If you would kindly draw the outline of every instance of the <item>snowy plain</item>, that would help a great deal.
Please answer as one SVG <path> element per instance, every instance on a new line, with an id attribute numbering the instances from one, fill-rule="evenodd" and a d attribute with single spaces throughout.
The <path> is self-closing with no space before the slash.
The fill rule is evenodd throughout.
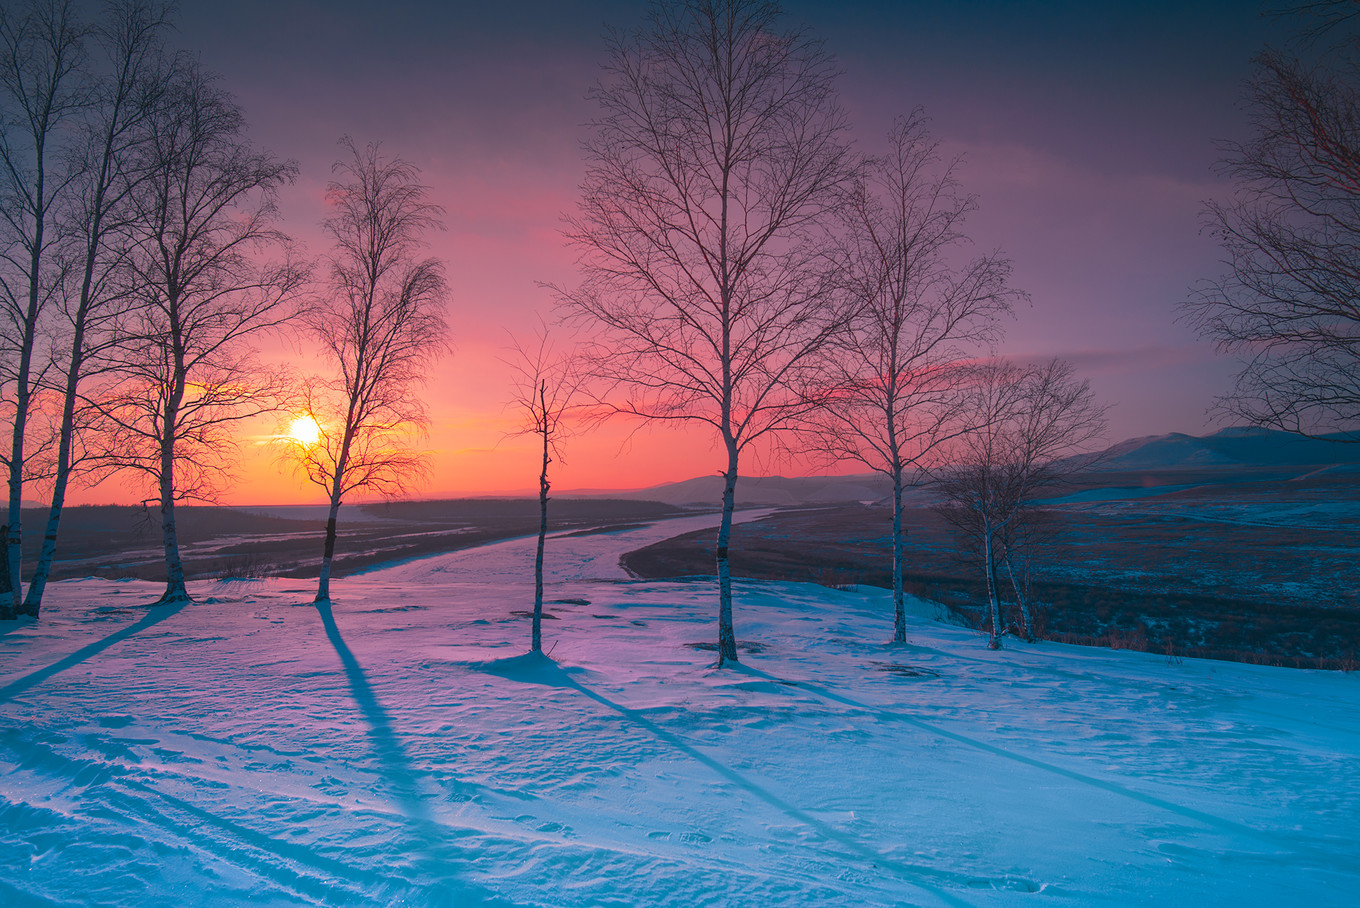
<path id="1" fill-rule="evenodd" d="M 618 566 L 619 554 L 714 522 L 702 515 L 609 534 L 567 534 L 548 540 L 545 660 L 526 657 L 533 539 L 519 539 L 396 565 L 335 582 L 332 608 L 313 607 L 311 583 L 286 579 L 199 582 L 187 607 L 154 609 L 155 584 L 87 579 L 54 584 L 41 621 L 0 625 L 0 905 L 358 905 L 633 906 L 928 905 L 1354 905 L 1360 886 L 1360 677 L 1039 643 L 990 653 L 974 632 L 937 620 L 933 604 L 912 600 L 911 644 L 890 647 L 891 601 L 885 590 L 739 581 L 735 613 L 744 666 L 713 671 L 713 581 L 632 582 Z"/>

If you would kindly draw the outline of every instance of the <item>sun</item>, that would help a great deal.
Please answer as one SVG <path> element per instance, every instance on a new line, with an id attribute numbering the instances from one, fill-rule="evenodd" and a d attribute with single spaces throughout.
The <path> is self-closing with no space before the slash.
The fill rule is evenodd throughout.
<path id="1" fill-rule="evenodd" d="M 305 447 L 310 447 L 315 445 L 320 441 L 322 433 L 321 427 L 313 416 L 309 414 L 303 414 L 293 418 L 289 425 L 287 437 L 297 443 Z"/>

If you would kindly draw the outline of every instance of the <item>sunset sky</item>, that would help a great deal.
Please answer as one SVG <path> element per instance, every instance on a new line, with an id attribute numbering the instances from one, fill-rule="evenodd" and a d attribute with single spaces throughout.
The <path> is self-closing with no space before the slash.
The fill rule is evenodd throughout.
<path id="1" fill-rule="evenodd" d="M 1215 140 L 1246 135 L 1240 100 L 1252 57 L 1283 27 L 1252 2 L 1178 3 L 846 2 L 789 2 L 786 22 L 805 24 L 843 64 L 842 97 L 861 145 L 874 149 L 894 117 L 922 105 L 947 153 L 963 154 L 960 180 L 981 202 L 968 227 L 979 249 L 1000 248 L 1015 261 L 1014 283 L 1033 297 L 1010 324 L 1002 353 L 1025 357 L 1060 355 L 1073 360 L 1111 408 L 1109 442 L 1146 434 L 1213 431 L 1205 411 L 1228 387 L 1234 368 L 1175 321 L 1175 308 L 1195 281 L 1219 272 L 1219 249 L 1200 229 L 1202 201 L 1226 194 L 1227 184 L 1214 174 Z M 531 489 L 537 477 L 532 442 L 502 439 L 514 425 L 502 357 L 511 331 L 527 335 L 540 315 L 551 318 L 551 297 L 538 283 L 574 283 L 573 257 L 559 236 L 561 214 L 573 209 L 583 168 L 579 145 L 593 110 L 586 96 L 604 58 L 604 27 L 630 28 L 640 21 L 646 5 L 627 2 L 357 2 L 353 0 L 184 0 L 178 20 L 180 46 L 194 50 L 240 100 L 258 144 L 301 163 L 302 177 L 282 198 L 285 229 L 320 254 L 324 188 L 343 133 L 417 163 L 435 201 L 447 208 L 447 232 L 433 238 L 433 252 L 445 260 L 453 296 L 448 315 L 456 351 L 430 379 L 434 480 L 422 496 Z M 716 472 L 721 462 L 709 436 L 619 426 L 567 441 L 555 488 L 632 488 Z M 258 437 L 251 439 L 241 476 L 224 503 L 307 502 L 321 495 L 279 469 Z M 76 496 L 86 502 L 127 500 L 132 492 L 115 482 Z M 809 472 L 802 462 L 750 462 L 745 474 Z"/>

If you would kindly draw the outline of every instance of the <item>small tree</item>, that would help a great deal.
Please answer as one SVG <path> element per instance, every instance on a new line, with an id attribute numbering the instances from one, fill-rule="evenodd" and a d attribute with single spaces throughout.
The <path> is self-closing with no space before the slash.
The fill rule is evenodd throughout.
<path id="1" fill-rule="evenodd" d="M 261 266 L 259 256 L 287 242 L 276 226 L 274 194 L 295 176 L 295 166 L 253 149 L 245 138 L 242 111 L 212 77 L 186 58 L 178 59 L 169 77 L 164 101 L 149 120 L 141 164 L 146 174 L 132 197 L 133 248 L 128 258 L 135 304 L 122 323 L 119 346 L 104 357 L 104 367 L 116 370 L 122 379 L 94 401 L 109 435 L 109 467 L 141 474 L 157 491 L 168 582 L 160 603 L 188 602 L 175 518 L 175 505 L 182 499 L 210 500 L 236 449 L 232 430 L 240 421 L 279 408 L 284 376 L 259 364 L 250 342 L 256 334 L 283 324 L 293 313 L 292 301 L 306 274 L 291 262 Z"/>
<path id="2" fill-rule="evenodd" d="M 698 423 L 712 429 L 724 452 L 722 513 L 715 550 L 719 589 L 717 665 L 737 662 L 728 549 L 740 455 L 754 443 L 788 428 L 811 404 L 813 358 L 845 323 L 846 313 L 828 292 L 824 235 L 848 187 L 852 167 L 834 90 L 837 67 L 818 42 L 799 32 L 778 31 L 779 9 L 760 0 L 685 0 L 655 5 L 644 30 L 613 38 L 604 81 L 593 93 L 603 112 L 586 147 L 588 165 L 579 209 L 566 234 L 580 253 L 581 287 L 561 295 L 567 308 L 599 334 L 604 355 L 593 366 L 616 412 L 659 422 Z"/>
<path id="3" fill-rule="evenodd" d="M 1019 616 L 1019 630 L 1026 642 L 1035 642 L 1039 627 L 1038 606 L 1032 595 L 1035 562 L 1041 551 L 1053 541 L 1055 534 L 1051 519 L 1046 510 L 1025 503 L 996 532 L 992 541 L 992 571 L 991 584 L 996 591 L 999 605 L 1002 597 L 1001 587 L 1008 585 L 1012 591 Z M 985 560 L 985 540 L 982 530 L 983 522 L 979 513 L 955 503 L 947 503 L 934 509 L 952 527 L 963 544 L 963 559 L 967 564 Z"/>
<path id="4" fill-rule="evenodd" d="M 999 360 L 975 368 L 969 387 L 968 430 L 956 438 L 945 464 L 932 470 L 936 485 L 957 513 L 949 519 L 979 542 L 987 593 L 991 649 L 1000 649 L 1003 631 L 997 577 L 1007 540 L 1016 540 L 1016 523 L 1039 492 L 1086 465 L 1073 457 L 1104 432 L 1104 407 L 1096 404 L 1087 381 L 1078 381 L 1070 364 L 1054 359 L 1042 365 L 1025 367 Z"/>
<path id="5" fill-rule="evenodd" d="M 6 367 L 0 386 L 6 393 L 4 403 L 12 415 L 9 451 L 5 460 L 8 476 L 8 499 L 5 570 L 9 580 L 7 601 L 0 605 L 0 619 L 13 618 L 23 611 L 20 577 L 21 511 L 27 454 L 25 445 L 38 378 L 33 369 L 41 369 L 39 343 L 42 317 L 61 285 L 60 269 L 52 259 L 60 238 L 57 216 L 69 179 L 59 162 L 65 123 L 80 113 L 86 100 L 82 78 L 84 29 L 70 0 L 35 0 L 24 7 L 0 7 L 0 300 L 6 325 L 0 337 L 0 362 Z"/>
<path id="6" fill-rule="evenodd" d="M 576 406 L 581 384 L 579 357 L 554 350 L 547 328 L 541 327 L 532 348 L 515 341 L 509 364 L 515 373 L 511 403 L 522 416 L 523 424 L 513 435 L 534 435 L 541 443 L 541 467 L 539 477 L 540 522 L 535 557 L 535 593 L 531 634 L 531 652 L 542 652 L 543 569 L 550 484 L 548 472 L 552 460 L 563 461 L 559 444 L 567 430 L 567 420 Z"/>
<path id="7" fill-rule="evenodd" d="M 918 111 L 894 124 L 887 156 L 870 159 L 846 209 L 847 217 L 835 254 L 837 281 L 856 306 L 857 316 L 825 358 L 825 381 L 830 391 L 823 407 L 811 413 L 803 432 L 808 447 L 830 461 L 855 461 L 890 478 L 893 485 L 893 553 L 894 643 L 905 643 L 903 488 L 917 481 L 915 467 L 949 439 L 958 422 L 960 361 L 998 334 L 997 321 L 1019 294 L 1007 287 L 1010 263 L 996 254 L 960 261 L 959 250 L 967 244 L 962 222 L 976 207 L 975 198 L 961 194 L 953 173 L 954 163 L 939 169 L 938 144 L 928 136 L 923 115 Z"/>
<path id="8" fill-rule="evenodd" d="M 1244 364 L 1232 392 L 1218 402 L 1222 412 L 1253 424 L 1306 434 L 1356 428 L 1360 413 L 1360 272 L 1355 251 L 1360 240 L 1360 86 L 1357 82 L 1356 4 L 1325 0 L 1299 8 L 1315 17 L 1306 34 L 1313 39 L 1340 36 L 1340 40 L 1322 50 L 1319 63 L 1304 63 L 1281 50 L 1267 50 L 1256 59 L 1256 73 L 1247 89 L 1254 136 L 1243 142 L 1227 143 L 1221 170 L 1236 182 L 1235 195 L 1227 202 L 1207 204 L 1206 224 L 1226 253 L 1227 272 L 1220 278 L 1200 285 L 1184 308 L 1189 321 L 1223 353 L 1239 356 Z"/>
<path id="9" fill-rule="evenodd" d="M 431 364 L 447 349 L 447 328 L 442 315 L 447 293 L 441 261 L 421 257 L 427 231 L 440 228 L 441 208 L 430 203 L 416 167 L 400 158 L 383 158 L 376 143 L 359 149 L 348 136 L 340 141 L 349 155 L 332 167 L 342 177 L 328 184 L 327 200 L 332 210 L 324 225 L 333 242 L 324 301 L 305 316 L 305 324 L 336 376 L 310 385 L 304 414 L 314 437 L 296 437 L 290 450 L 309 480 L 327 490 L 329 509 L 316 603 L 328 602 L 339 509 L 345 496 L 361 488 L 392 497 L 412 487 L 425 475 L 425 456 L 412 448 L 411 437 L 424 431 L 429 422 L 419 391 Z"/>

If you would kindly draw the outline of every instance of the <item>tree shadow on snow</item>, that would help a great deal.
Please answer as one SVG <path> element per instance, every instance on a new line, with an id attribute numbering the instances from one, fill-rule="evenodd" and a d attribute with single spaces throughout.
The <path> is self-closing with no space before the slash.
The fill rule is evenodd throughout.
<path id="1" fill-rule="evenodd" d="M 867 862 L 874 867 L 893 869 L 907 884 L 928 892 L 947 905 L 964 906 L 970 904 L 934 884 L 965 887 L 971 878 L 923 865 L 908 864 L 888 857 L 785 800 L 727 765 L 706 754 L 648 718 L 639 711 L 620 704 L 580 682 L 575 676 L 588 673 L 583 669 L 563 666 L 540 652 L 522 655 L 468 666 L 521 683 L 539 684 L 569 689 L 612 711 L 673 749 L 704 766 L 723 779 L 795 821 L 813 830 L 829 843 L 839 846 L 851 856 Z"/>
<path id="2" fill-rule="evenodd" d="M 329 604 L 317 603 L 316 609 L 321 619 L 327 636 L 342 664 L 352 697 L 366 721 L 371 746 L 384 777 L 389 782 L 401 808 L 408 818 L 429 823 L 432 818 L 422 793 L 419 775 L 393 729 L 391 720 L 358 661 L 343 639 Z"/>
<path id="3" fill-rule="evenodd" d="M 315 607 L 321 619 L 327 636 L 342 664 L 352 697 L 368 725 L 368 737 L 382 777 L 386 780 L 401 812 L 411 823 L 417 858 L 437 880 L 456 885 L 455 891 L 434 894 L 453 899 L 451 904 L 492 908 L 508 908 L 512 904 L 474 883 L 461 879 L 454 880 L 460 869 L 471 865 L 471 858 L 453 841 L 459 836 L 432 816 L 422 784 L 425 776 L 415 766 L 398 738 L 387 710 L 383 707 L 359 662 L 342 637 L 329 603 L 316 603 Z"/>
<path id="4" fill-rule="evenodd" d="M 1272 843 L 1276 841 L 1273 834 L 1138 791 L 1116 782 L 1090 775 L 1004 748 L 973 737 L 948 730 L 938 725 L 903 713 L 864 703 L 813 682 L 783 679 L 758 669 L 743 665 L 741 671 L 786 686 L 801 689 L 827 700 L 859 710 L 884 722 L 898 722 L 910 725 L 949 741 L 966 746 L 1002 759 L 1051 773 L 1077 783 L 1166 811 L 1221 831 Z"/>
<path id="5" fill-rule="evenodd" d="M 59 673 L 84 662 L 117 644 L 177 614 L 189 603 L 184 602 L 170 605 L 156 606 L 138 621 L 86 646 L 48 666 L 21 677 L 0 688 L 0 702 L 6 701 Z"/>

